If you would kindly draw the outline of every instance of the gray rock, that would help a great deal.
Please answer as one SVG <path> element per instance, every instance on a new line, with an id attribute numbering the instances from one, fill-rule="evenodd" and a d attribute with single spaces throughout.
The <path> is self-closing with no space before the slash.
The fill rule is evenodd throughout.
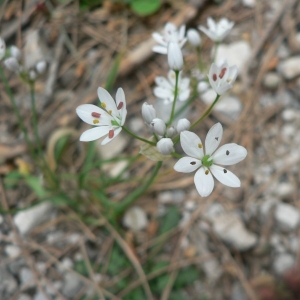
<path id="1" fill-rule="evenodd" d="M 293 255 L 285 253 L 283 253 L 276 256 L 273 262 L 273 267 L 274 271 L 277 275 L 281 275 L 294 266 L 295 262 L 295 259 Z"/>
<path id="2" fill-rule="evenodd" d="M 64 283 L 62 291 L 63 295 L 72 299 L 76 296 L 83 286 L 83 284 L 81 280 L 75 274 L 68 272 L 64 274 Z"/>
<path id="3" fill-rule="evenodd" d="M 299 112 L 297 112 L 293 109 L 289 108 L 285 109 L 284 110 L 282 113 L 282 117 L 284 121 L 289 122 L 295 120 L 298 116 L 299 118 Z"/>
<path id="4" fill-rule="evenodd" d="M 285 253 L 287 249 L 286 248 L 284 244 L 280 235 L 276 233 L 273 233 L 270 239 L 270 244 L 277 254 L 278 253 Z"/>
<path id="5" fill-rule="evenodd" d="M 270 198 L 266 198 L 262 204 L 261 204 L 259 208 L 260 216 L 261 221 L 263 222 L 268 219 L 270 213 L 273 208 L 278 204 L 279 200 L 277 198 L 271 197 Z"/>
<path id="6" fill-rule="evenodd" d="M 28 296 L 30 295 L 24 294 L 20 294 L 16 300 L 32 300 L 32 297 Z"/>
<path id="7" fill-rule="evenodd" d="M 51 203 L 47 202 L 44 202 L 33 207 L 18 213 L 14 216 L 14 222 L 18 229 L 20 233 L 24 235 L 29 233 L 31 230 L 37 226 L 50 220 L 52 216 L 53 207 Z"/>
<path id="8" fill-rule="evenodd" d="M 231 95 L 227 95 L 229 96 L 222 97 L 215 106 L 215 110 L 221 113 L 222 113 L 228 117 L 229 117 L 234 120 L 236 120 L 239 116 L 242 110 L 242 104 L 239 98 L 235 96 Z"/>
<path id="9" fill-rule="evenodd" d="M 277 54 L 280 59 L 287 59 L 291 54 L 289 49 L 286 44 L 282 44 L 278 47 Z"/>
<path id="10" fill-rule="evenodd" d="M 245 40 L 242 40 L 235 42 L 228 45 L 222 44 L 219 47 L 217 52 L 216 61 L 223 60 L 221 59 L 226 59 L 228 63 L 230 66 L 235 65 L 238 67 L 240 73 L 242 69 L 243 70 L 251 55 L 251 48 L 248 42 L 244 41 Z"/>
<path id="11" fill-rule="evenodd" d="M 142 230 L 146 228 L 148 224 L 148 221 L 147 216 L 145 212 L 141 207 L 137 206 L 132 206 L 134 207 L 130 207 L 125 213 L 123 217 L 123 225 L 133 231 L 138 231 Z"/>
<path id="12" fill-rule="evenodd" d="M 275 189 L 273 193 L 281 199 L 287 199 L 292 197 L 293 196 L 294 188 L 293 184 L 289 182 L 282 182 L 278 184 L 277 184 Z"/>
<path id="13" fill-rule="evenodd" d="M 34 284 L 34 277 L 32 272 L 29 268 L 25 267 L 23 267 L 20 271 L 20 276 L 19 274 L 20 280 L 22 285 L 30 285 Z"/>
<path id="14" fill-rule="evenodd" d="M 231 300 L 247 300 L 248 298 L 243 288 L 240 283 L 236 281 L 233 285 L 232 290 L 231 296 Z"/>
<path id="15" fill-rule="evenodd" d="M 290 57 L 283 61 L 279 63 L 278 67 L 278 71 L 280 72 L 285 79 L 290 80 L 300 75 L 300 56 L 293 56 L 295 57 Z"/>
<path id="16" fill-rule="evenodd" d="M 289 204 L 283 203 L 277 204 L 274 217 L 279 227 L 283 230 L 287 230 L 287 231 L 291 230 L 295 230 L 298 226 L 300 221 L 300 214 L 297 208 L 296 207 Z"/>
<path id="17" fill-rule="evenodd" d="M 244 225 L 241 219 L 236 215 L 232 213 L 224 213 L 213 218 L 212 221 L 213 229 L 215 233 L 220 239 L 228 244 L 235 249 L 240 251 L 244 251 L 248 250 L 253 247 L 254 247 L 257 242 L 257 236 L 253 233 L 247 230 Z"/>
<path id="18" fill-rule="evenodd" d="M 272 90 L 278 88 L 282 81 L 280 76 L 275 72 L 268 72 L 265 76 L 263 80 L 263 83 L 265 87 Z"/>
<path id="19" fill-rule="evenodd" d="M 17 281 L 15 279 L 6 269 L 5 267 L 0 267 L 0 299 L 9 299 L 16 290 L 18 287 Z"/>
<path id="20" fill-rule="evenodd" d="M 33 300 L 48 300 L 48 296 L 47 298 L 45 294 L 41 292 L 37 292 L 34 297 Z"/>
<path id="21" fill-rule="evenodd" d="M 17 257 L 21 254 L 21 250 L 19 246 L 15 245 L 6 245 L 4 250 L 7 256 L 10 257 Z"/>

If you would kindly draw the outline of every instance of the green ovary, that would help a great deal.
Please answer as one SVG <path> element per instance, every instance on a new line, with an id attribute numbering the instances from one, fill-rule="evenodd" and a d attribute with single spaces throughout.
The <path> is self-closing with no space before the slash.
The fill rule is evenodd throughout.
<path id="1" fill-rule="evenodd" d="M 213 160 L 209 160 L 210 156 L 211 155 L 205 155 L 202 159 L 201 161 L 203 166 L 208 167 L 209 167 L 213 164 Z"/>

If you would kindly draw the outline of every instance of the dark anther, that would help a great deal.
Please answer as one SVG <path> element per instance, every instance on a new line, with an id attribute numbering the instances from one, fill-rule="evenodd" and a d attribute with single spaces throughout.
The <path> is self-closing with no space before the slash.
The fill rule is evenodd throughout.
<path id="1" fill-rule="evenodd" d="M 227 170 L 225 169 L 222 170 L 224 171 L 222 172 L 227 173 Z"/>
<path id="2" fill-rule="evenodd" d="M 215 137 L 215 141 L 216 139 L 218 142 L 219 137 Z"/>
<path id="3" fill-rule="evenodd" d="M 195 165 L 196 163 L 197 162 L 193 161 L 189 163 L 192 165 Z"/>
<path id="4" fill-rule="evenodd" d="M 230 153 L 227 149 L 226 154 L 226 155 L 230 155 L 228 154 Z"/>

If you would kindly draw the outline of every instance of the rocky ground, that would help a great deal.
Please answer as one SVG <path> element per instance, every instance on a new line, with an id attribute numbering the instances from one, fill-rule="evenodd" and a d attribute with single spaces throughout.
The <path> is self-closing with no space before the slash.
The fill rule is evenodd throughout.
<path id="1" fill-rule="evenodd" d="M 218 49 L 217 58 L 227 57 L 229 64 L 238 64 L 240 75 L 232 91 L 221 99 L 214 111 L 197 134 L 203 137 L 210 126 L 220 120 L 225 128 L 224 142 L 233 141 L 247 148 L 249 157 L 240 165 L 231 169 L 241 178 L 242 187 L 237 190 L 217 185 L 209 198 L 200 198 L 195 189 L 192 176 L 185 177 L 172 171 L 175 160 L 166 161 L 165 166 L 154 185 L 120 220 L 121 233 L 102 218 L 96 223 L 86 223 L 68 206 L 44 202 L 24 211 L 18 211 L 34 202 L 37 197 L 23 181 L 16 182 L 11 171 L 32 163 L 24 145 L 23 137 L 17 131 L 17 121 L 11 117 L 12 109 L 1 82 L 0 151 L 1 163 L 0 172 L 5 178 L 5 185 L 1 185 L 1 210 L 13 209 L 10 214 L 0 214 L 0 299 L 30 300 L 59 299 L 148 299 L 142 294 L 129 294 L 136 287 L 145 287 L 148 279 L 155 299 L 286 300 L 300 299 L 299 231 L 300 135 L 300 4 L 296 1 L 227 0 L 219 4 L 196 1 L 172 3 L 168 1 L 156 15 L 142 19 L 107 2 L 103 7 L 79 14 L 77 1 L 68 1 L 46 7 L 51 15 L 33 12 L 37 1 L 28 1 L 25 8 L 19 7 L 18 0 L 7 4 L 2 17 L 2 35 L 6 41 L 15 41 L 22 45 L 21 33 L 32 38 L 24 45 L 24 55 L 30 58 L 38 48 L 49 62 L 49 75 L 37 84 L 38 109 L 41 114 L 40 129 L 46 148 L 52 132 L 58 128 L 78 128 L 76 139 L 76 152 L 72 147 L 59 170 L 76 173 L 83 161 L 77 137 L 84 127 L 76 118 L 74 110 L 77 105 L 95 100 L 96 87 L 104 84 L 112 53 L 122 48 L 123 25 L 129 29 L 127 54 L 120 65 L 117 86 L 122 86 L 130 95 L 128 99 L 130 110 L 127 122 L 132 130 L 145 136 L 147 131 L 140 117 L 140 107 L 147 97 L 147 102 L 160 105 L 152 92 L 154 77 L 166 73 L 167 65 L 162 57 L 153 55 L 144 43 L 151 43 L 151 33 L 161 28 L 166 21 L 186 22 L 190 28 L 205 23 L 208 16 L 218 18 L 225 16 L 236 22 L 233 32 Z M 140 144 L 121 134 L 119 138 L 105 147 L 98 145 L 97 150 L 102 159 L 110 159 L 121 153 L 138 152 Z M 30 121 L 30 109 L 28 91 L 20 86 L 18 79 L 10 75 L 9 80 L 26 122 Z M 168 264 L 162 274 L 168 274 L 167 281 L 147 265 L 151 257 Z M 127 164 L 122 161 L 105 165 L 104 170 L 112 177 L 117 176 Z M 211 91 L 206 91 L 194 106 L 201 111 L 214 100 Z M 121 183 L 109 188 L 119 200 L 128 187 Z M 152 162 L 143 162 L 136 165 L 141 177 L 152 167 Z M 190 281 L 180 284 L 174 279 L 189 267 L 183 277 L 195 275 Z M 211 43 L 203 35 L 205 56 L 209 59 Z M 191 49 L 185 49 L 185 56 L 192 67 Z M 141 265 L 146 269 L 147 281 L 139 271 Z M 46 35 L 36 35 L 38 24 Z M 124 179 L 131 177 L 131 171 L 121 173 Z M 116 288 L 116 282 L 131 278 Z M 23 12 L 22 18 L 14 13 L 15 9 Z M 65 188 L 72 192 L 73 185 L 68 183 Z M 122 256 L 134 263 L 119 261 Z M 45 52 L 40 46 L 45 38 Z M 193 118 L 196 112 L 192 110 L 188 117 Z M 142 48 L 144 53 L 137 58 L 137 54 Z M 156 283 L 150 283 L 153 278 L 158 278 Z M 25 19 L 22 26 L 19 22 L 20 18 Z M 84 192 L 81 198 L 87 201 Z"/>

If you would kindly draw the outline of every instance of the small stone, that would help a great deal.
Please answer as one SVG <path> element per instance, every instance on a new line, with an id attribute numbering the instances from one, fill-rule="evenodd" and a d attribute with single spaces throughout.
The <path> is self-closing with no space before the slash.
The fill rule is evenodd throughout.
<path id="1" fill-rule="evenodd" d="M 244 6 L 251 8 L 254 8 L 256 4 L 256 0 L 242 0 Z"/>
<path id="2" fill-rule="evenodd" d="M 281 275 L 291 268 L 292 268 L 295 263 L 295 258 L 291 254 L 283 253 L 275 257 L 274 261 L 273 262 L 273 268 L 275 272 L 277 275 Z"/>
<path id="3" fill-rule="evenodd" d="M 109 143 L 105 145 L 101 145 L 102 139 L 100 139 L 96 142 L 98 147 L 96 148 L 99 152 L 102 159 L 104 160 L 116 157 L 117 156 L 122 152 L 128 144 L 129 142 L 129 136 L 121 132 L 120 134 Z"/>
<path id="4" fill-rule="evenodd" d="M 230 66 L 236 65 L 239 71 L 243 70 L 251 55 L 251 48 L 248 42 L 244 41 L 245 40 L 241 40 L 236 42 L 235 42 L 228 45 L 222 44 L 219 47 L 217 52 L 216 61 L 219 61 L 225 58 Z"/>
<path id="5" fill-rule="evenodd" d="M 29 285 L 34 284 L 34 279 L 32 271 L 28 268 L 27 267 L 23 267 L 20 271 L 20 276 L 19 274 L 20 280 L 22 285 Z"/>
<path id="6" fill-rule="evenodd" d="M 138 231 L 142 230 L 146 228 L 148 224 L 148 221 L 147 216 L 145 212 L 142 208 L 137 206 L 133 206 L 126 211 L 123 217 L 123 225 L 133 231 Z"/>
<path id="7" fill-rule="evenodd" d="M 286 248 L 279 234 L 275 233 L 271 235 L 270 241 L 270 245 L 272 246 L 276 253 L 284 253 L 286 252 Z"/>
<path id="8" fill-rule="evenodd" d="M 293 56 L 295 57 L 290 57 L 283 61 L 279 63 L 278 67 L 278 71 L 282 74 L 285 79 L 290 80 L 300 75 L 300 56 Z"/>
<path id="9" fill-rule="evenodd" d="M 10 299 L 12 295 L 16 290 L 18 287 L 17 281 L 14 278 L 6 269 L 4 266 L 0 267 L 0 291 L 1 299 Z"/>
<path id="10" fill-rule="evenodd" d="M 265 87 L 272 90 L 278 88 L 278 87 L 281 83 L 281 78 L 277 73 L 273 72 L 268 72 L 265 76 L 263 80 L 263 83 Z"/>
<path id="11" fill-rule="evenodd" d="M 231 300 L 247 300 L 248 298 L 243 288 L 239 282 L 236 282 L 233 284 L 231 296 Z"/>
<path id="12" fill-rule="evenodd" d="M 67 239 L 69 243 L 74 245 L 78 243 L 79 243 L 80 239 L 81 239 L 81 235 L 77 233 L 73 233 L 69 235 L 68 234 Z"/>
<path id="13" fill-rule="evenodd" d="M 21 250 L 19 246 L 15 245 L 6 245 L 5 248 L 5 252 L 7 256 L 12 258 L 13 257 L 17 257 L 21 254 Z"/>
<path id="14" fill-rule="evenodd" d="M 281 203 L 276 206 L 275 213 L 275 219 L 277 223 L 282 230 L 295 230 L 299 224 L 300 219 L 300 215 L 298 209 L 295 207 L 289 204 L 283 203 Z"/>
<path id="15" fill-rule="evenodd" d="M 69 272 L 66 272 L 64 276 L 64 283 L 62 291 L 63 295 L 72 299 L 76 296 L 81 289 L 82 289 L 83 285 L 82 281 L 74 274 Z"/>
<path id="16" fill-rule="evenodd" d="M 278 47 L 277 54 L 280 59 L 287 59 L 291 54 L 289 49 L 286 44 L 282 44 Z"/>
<path id="17" fill-rule="evenodd" d="M 275 191 L 274 189 L 274 194 L 280 198 L 281 199 L 287 199 L 292 197 L 294 192 L 294 187 L 292 183 L 287 182 L 283 182 L 277 185 L 276 186 Z"/>
<path id="18" fill-rule="evenodd" d="M 281 133 L 283 137 L 287 137 L 291 138 L 295 136 L 296 132 L 296 129 L 294 125 L 292 124 L 286 124 L 282 127 L 281 132 Z"/>
<path id="19" fill-rule="evenodd" d="M 48 296 L 47 298 L 45 294 L 41 292 L 37 292 L 34 297 L 33 300 L 48 300 Z"/>
<path id="20" fill-rule="evenodd" d="M 266 198 L 264 202 L 261 204 L 259 208 L 260 216 L 261 221 L 263 222 L 267 220 L 272 209 L 278 204 L 279 200 L 275 198 Z"/>
<path id="21" fill-rule="evenodd" d="M 28 234 L 31 230 L 37 226 L 50 220 L 52 216 L 51 211 L 52 213 L 53 207 L 49 202 L 44 202 L 33 207 L 18 213 L 14 216 L 14 222 L 17 227 L 19 231 L 22 235 Z"/>
<path id="22" fill-rule="evenodd" d="M 227 95 L 229 96 L 222 97 L 219 102 L 215 105 L 215 110 L 235 120 L 238 118 L 242 110 L 242 105 L 240 100 L 238 97 L 231 95 Z"/>
<path id="23" fill-rule="evenodd" d="M 73 261 L 68 257 L 65 257 L 61 262 L 61 263 L 58 268 L 61 272 L 64 272 L 69 269 L 73 269 L 74 265 Z"/>
<path id="24" fill-rule="evenodd" d="M 210 220 L 211 220 L 216 217 L 224 213 L 224 208 L 220 203 L 214 202 L 216 203 L 212 203 L 207 209 L 205 213 L 205 217 Z"/>
<path id="25" fill-rule="evenodd" d="M 0 215 L 0 226 L 2 224 L 4 220 L 2 215 Z"/>
<path id="26" fill-rule="evenodd" d="M 293 109 L 288 108 L 286 109 L 282 112 L 282 116 L 283 120 L 289 122 L 295 120 L 296 117 L 298 116 L 295 110 Z"/>
<path id="27" fill-rule="evenodd" d="M 16 300 L 32 300 L 32 297 L 28 296 L 30 295 L 24 294 L 20 294 Z"/>
<path id="28" fill-rule="evenodd" d="M 257 242 L 257 236 L 251 232 L 246 229 L 241 219 L 236 215 L 232 213 L 224 213 L 213 218 L 212 221 L 213 229 L 220 239 L 227 243 L 235 249 L 240 251 L 244 251 L 248 250 L 253 247 L 254 247 Z"/>
<path id="29" fill-rule="evenodd" d="M 196 208 L 196 204 L 195 201 L 194 201 L 188 200 L 190 201 L 186 201 L 184 205 L 185 209 L 191 211 L 192 211 Z"/>
<path id="30" fill-rule="evenodd" d="M 209 88 L 211 89 L 209 89 L 203 93 L 200 97 L 203 102 L 208 105 L 212 103 L 215 99 L 217 94 L 216 93 L 213 89 Z"/>

